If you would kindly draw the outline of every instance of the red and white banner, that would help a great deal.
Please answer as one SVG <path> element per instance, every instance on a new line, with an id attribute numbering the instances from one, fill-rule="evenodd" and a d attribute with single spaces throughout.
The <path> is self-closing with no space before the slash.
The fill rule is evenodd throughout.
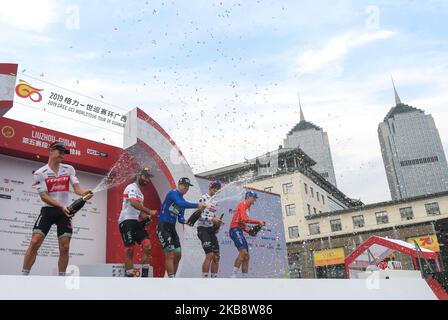
<path id="1" fill-rule="evenodd" d="M 117 160 L 123 149 L 66 134 L 45 128 L 31 125 L 21 122 L 6 118 L 0 118 L 0 153 L 13 156 L 20 156 L 29 160 L 46 161 L 48 154 L 48 148 L 50 144 L 56 141 L 62 141 L 70 151 L 70 154 L 65 157 L 65 162 L 75 166 L 75 168 L 91 172 L 104 174 L 110 169 Z"/>

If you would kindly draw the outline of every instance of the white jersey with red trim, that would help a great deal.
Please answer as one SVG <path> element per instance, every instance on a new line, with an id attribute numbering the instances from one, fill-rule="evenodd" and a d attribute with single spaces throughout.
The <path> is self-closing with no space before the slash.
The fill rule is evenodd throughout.
<path id="1" fill-rule="evenodd" d="M 126 220 L 138 220 L 139 214 L 140 214 L 140 210 L 134 208 L 130 203 L 130 199 L 134 199 L 138 201 L 143 204 L 144 197 L 137 183 L 136 182 L 127 186 L 124 191 L 123 196 L 122 209 L 119 218 L 119 223 L 120 223 Z"/>
<path id="2" fill-rule="evenodd" d="M 79 183 L 75 170 L 72 166 L 64 164 L 60 164 L 58 173 L 55 173 L 48 164 L 33 172 L 34 181 L 33 186 L 40 195 L 46 193 L 54 199 L 64 206 L 68 206 L 71 202 L 69 198 L 70 190 L 70 184 L 73 186 Z M 50 205 L 45 203 L 44 207 L 53 207 Z"/>

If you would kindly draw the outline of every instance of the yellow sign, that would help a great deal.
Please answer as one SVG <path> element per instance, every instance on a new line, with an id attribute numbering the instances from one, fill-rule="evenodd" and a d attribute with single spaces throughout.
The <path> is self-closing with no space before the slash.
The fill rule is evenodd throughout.
<path id="1" fill-rule="evenodd" d="M 314 263 L 315 267 L 325 266 L 332 265 L 344 264 L 345 260 L 345 257 L 344 248 L 335 248 L 337 249 L 332 249 L 319 251 L 315 251 L 314 254 Z"/>
<path id="2" fill-rule="evenodd" d="M 431 234 L 431 235 L 422 236 L 418 237 L 412 238 L 407 239 L 407 242 L 413 245 L 414 245 L 414 240 L 417 241 L 418 245 L 422 248 L 428 249 L 434 251 L 434 252 L 438 252 L 440 251 L 440 247 L 436 235 Z"/>

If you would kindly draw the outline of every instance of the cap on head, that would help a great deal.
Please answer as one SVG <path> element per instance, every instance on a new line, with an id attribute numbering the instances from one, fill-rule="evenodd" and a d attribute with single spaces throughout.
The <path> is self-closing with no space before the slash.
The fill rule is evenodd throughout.
<path id="1" fill-rule="evenodd" d="M 220 181 L 218 180 L 214 180 L 216 181 L 211 182 L 209 186 L 209 188 L 214 188 L 220 190 L 222 186 Z"/>
<path id="2" fill-rule="evenodd" d="M 193 186 L 190 181 L 191 180 L 187 177 L 183 177 L 179 179 L 178 184 L 188 185 L 189 186 Z"/>
<path id="3" fill-rule="evenodd" d="M 150 168 L 148 167 L 144 167 L 140 169 L 139 169 L 136 174 L 136 177 L 140 177 L 138 176 L 143 175 L 150 178 L 154 176 L 150 173 Z"/>
<path id="4" fill-rule="evenodd" d="M 250 198 L 248 197 L 252 197 L 256 199 L 258 198 L 258 197 L 257 193 L 253 191 L 247 191 L 245 194 L 245 199 Z"/>
<path id="5" fill-rule="evenodd" d="M 68 154 L 71 152 L 65 147 L 64 143 L 57 141 L 58 142 L 53 142 L 49 147 L 50 150 L 58 150 L 66 154 Z"/>

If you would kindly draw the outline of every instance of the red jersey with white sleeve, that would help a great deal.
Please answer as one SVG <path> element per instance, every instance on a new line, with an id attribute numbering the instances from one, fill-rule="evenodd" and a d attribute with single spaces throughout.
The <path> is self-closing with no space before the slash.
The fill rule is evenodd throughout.
<path id="1" fill-rule="evenodd" d="M 33 177 L 34 182 L 33 186 L 40 195 L 46 193 L 62 205 L 67 207 L 71 202 L 69 198 L 70 188 L 70 184 L 73 186 L 79 183 L 75 170 L 72 166 L 64 164 L 60 164 L 58 173 L 55 173 L 47 164 L 34 172 Z M 54 207 L 45 203 L 44 207 Z"/>
<path id="2" fill-rule="evenodd" d="M 140 210 L 134 208 L 131 204 L 130 199 L 134 199 L 138 201 L 143 204 L 144 197 L 137 183 L 132 183 L 125 188 L 123 195 L 122 209 L 119 218 L 119 223 L 120 223 L 126 220 L 138 220 L 140 212 Z"/>
<path id="3" fill-rule="evenodd" d="M 247 225 L 247 223 L 256 224 L 262 224 L 262 222 L 258 220 L 254 220 L 249 218 L 247 212 L 249 209 L 249 205 L 245 202 L 247 201 L 243 201 L 238 204 L 238 205 L 234 213 L 234 215 L 230 225 L 230 229 L 235 228 L 241 228 L 243 231 L 248 232 L 250 228 Z"/>

